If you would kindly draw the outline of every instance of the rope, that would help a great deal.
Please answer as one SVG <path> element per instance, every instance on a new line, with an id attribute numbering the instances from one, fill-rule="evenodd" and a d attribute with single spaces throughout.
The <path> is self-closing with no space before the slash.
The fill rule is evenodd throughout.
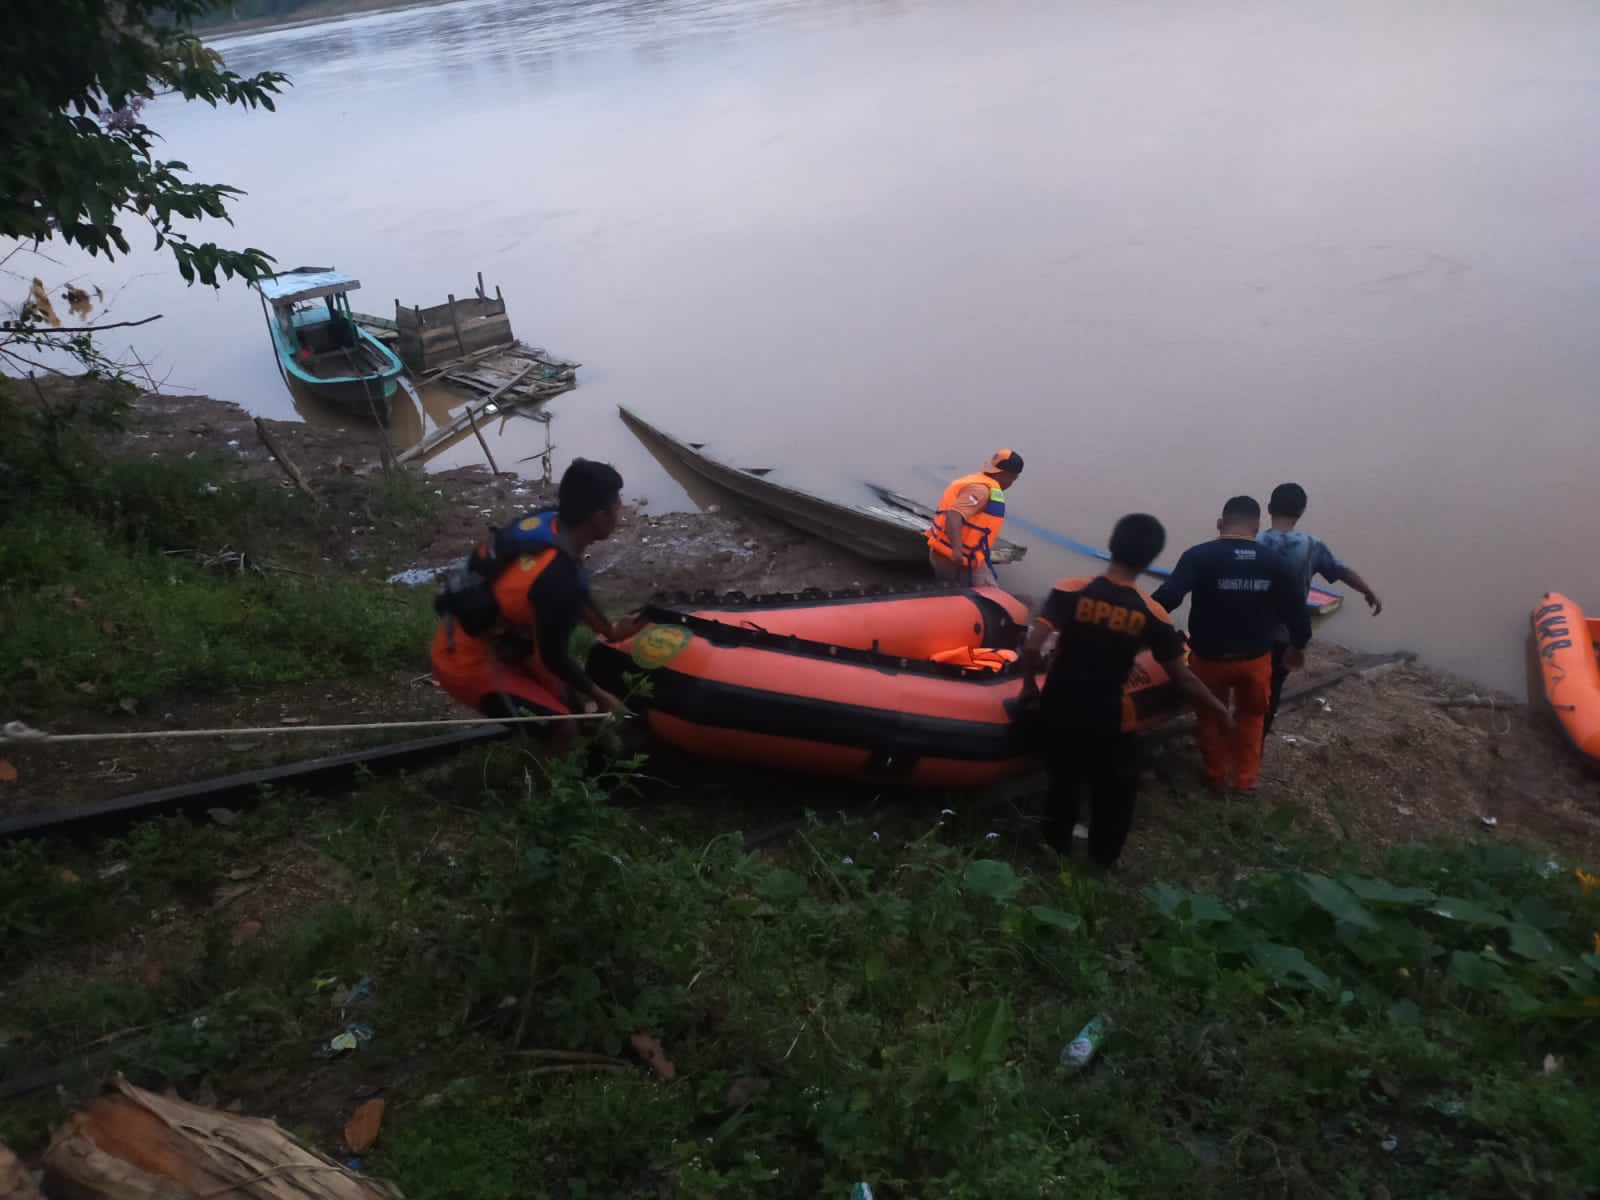
<path id="1" fill-rule="evenodd" d="M 7 722 L 1 731 L 0 745 L 49 744 L 77 742 L 129 741 L 310 733 L 353 732 L 400 728 L 450 727 L 484 725 L 539 724 L 585 721 L 604 721 L 613 719 L 613 713 L 594 713 L 496 718 L 442 719 L 410 721 L 255 727 L 232 727 L 190 730 L 124 731 L 101 733 L 54 734 L 33 728 L 20 721 Z"/>

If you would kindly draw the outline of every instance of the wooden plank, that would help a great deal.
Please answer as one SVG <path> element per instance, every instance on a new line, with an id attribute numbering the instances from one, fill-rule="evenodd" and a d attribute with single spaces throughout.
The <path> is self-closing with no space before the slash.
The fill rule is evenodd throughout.
<path id="1" fill-rule="evenodd" d="M 260 417 L 255 417 L 254 424 L 259 438 L 295 486 L 308 495 L 316 498 L 318 493 L 296 465 L 288 457 L 274 437 L 268 430 Z"/>
<path id="2" fill-rule="evenodd" d="M 462 329 L 457 311 L 456 297 L 452 294 L 448 296 L 451 324 L 454 331 L 460 354 L 466 354 L 468 349 L 462 336 Z"/>
<path id="3" fill-rule="evenodd" d="M 483 399 L 474 404 L 470 404 L 447 425 L 439 428 L 399 455 L 396 461 L 405 462 L 429 452 L 450 439 L 463 433 L 476 419 L 476 412 L 485 410 L 525 376 L 537 368 L 537 364 L 532 364 L 507 384 L 486 394 Z"/>

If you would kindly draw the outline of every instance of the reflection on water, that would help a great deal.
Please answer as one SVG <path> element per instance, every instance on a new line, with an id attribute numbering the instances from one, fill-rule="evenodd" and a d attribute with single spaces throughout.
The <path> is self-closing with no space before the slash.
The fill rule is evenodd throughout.
<path id="1" fill-rule="evenodd" d="M 557 468 L 576 454 L 610 458 L 654 505 L 686 504 L 685 492 L 626 432 L 614 412 L 624 402 L 667 431 L 714 441 L 726 458 L 774 465 L 784 481 L 845 498 L 871 478 L 932 500 L 917 463 L 977 467 L 1002 443 L 1022 450 L 1030 465 L 1012 500 L 1016 513 L 1084 541 L 1101 542 L 1118 514 L 1144 508 L 1168 523 L 1172 556 L 1209 532 L 1223 498 L 1297 478 L 1312 495 L 1307 524 L 1376 584 L 1387 604 L 1377 621 L 1351 603 L 1326 632 L 1367 649 L 1408 646 L 1493 684 L 1516 685 L 1526 613 L 1543 590 L 1557 587 L 1600 608 L 1600 554 L 1596 554 L 1599 312 L 1600 8 L 1574 0 L 1482 0 L 1471 5 L 1350 0 L 1336 8 L 1209 0 L 1169 6 L 1122 0 L 531 0 L 466 0 L 222 40 L 235 69 L 285 68 L 297 83 L 273 117 L 156 103 L 167 146 L 202 176 L 247 188 L 228 236 L 270 249 L 286 265 L 323 262 L 361 275 L 357 309 L 438 303 L 467 271 L 502 280 L 517 334 L 584 363 L 577 390 L 553 402 Z M 131 279 L 117 315 L 168 314 L 131 334 L 172 380 L 285 417 L 293 414 L 250 295 L 183 290 L 161 262 L 82 266 L 107 292 Z M 544 427 L 512 419 L 484 432 L 503 467 L 543 449 Z M 1029 592 L 1088 564 L 1037 544 L 1009 582 Z M 443 467 L 483 460 L 470 434 L 439 455 Z M 448 402 L 423 395 L 417 422 L 448 420 Z"/>

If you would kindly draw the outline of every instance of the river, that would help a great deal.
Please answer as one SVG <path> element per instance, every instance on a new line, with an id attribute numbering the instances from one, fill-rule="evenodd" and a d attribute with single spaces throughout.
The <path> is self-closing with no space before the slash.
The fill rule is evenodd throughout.
<path id="1" fill-rule="evenodd" d="M 1013 511 L 1082 540 L 1102 541 L 1116 515 L 1145 508 L 1166 520 L 1175 552 L 1209 535 L 1222 499 L 1295 478 L 1312 494 L 1307 524 L 1376 584 L 1387 609 L 1373 620 L 1354 595 L 1322 633 L 1360 648 L 1416 647 L 1434 664 L 1520 691 L 1527 613 L 1545 589 L 1561 589 L 1600 611 L 1600 399 L 1600 7 L 1554 0 L 1287 5 L 1228 0 L 621 0 L 557 3 L 462 0 L 229 38 L 216 45 L 236 70 L 284 69 L 295 81 L 276 116 L 162 102 L 155 111 L 170 154 L 249 193 L 212 235 L 269 249 L 283 265 L 333 264 L 362 276 L 356 308 L 380 313 L 470 292 L 475 271 L 503 288 L 519 335 L 584 363 L 579 389 L 553 402 L 557 466 L 575 454 L 612 459 L 657 510 L 690 501 L 615 417 L 619 402 L 740 462 L 845 497 L 870 477 L 934 499 L 926 471 L 974 470 L 1001 444 L 1027 456 Z M 91 268 L 123 318 L 164 312 L 134 343 L 179 385 L 292 418 L 252 293 L 183 288 L 156 256 Z M 1006 582 L 1031 594 L 1087 563 L 1038 541 Z M 518 420 L 496 433 L 501 464 L 542 448 L 541 428 Z M 481 456 L 470 437 L 439 460 L 452 466 Z"/>

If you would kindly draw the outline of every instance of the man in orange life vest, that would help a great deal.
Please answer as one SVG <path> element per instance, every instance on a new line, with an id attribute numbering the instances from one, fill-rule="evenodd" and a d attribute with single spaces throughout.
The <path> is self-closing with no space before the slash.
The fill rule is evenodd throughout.
<path id="1" fill-rule="evenodd" d="M 1008 449 L 997 451 L 984 471 L 955 479 L 942 494 L 933 523 L 926 532 L 930 563 L 939 581 L 962 586 L 995 586 L 996 580 L 990 560 L 990 550 L 999 537 L 1005 514 L 1005 490 L 1015 484 L 1023 469 L 1022 456 Z"/>
<path id="2" fill-rule="evenodd" d="M 436 606 L 443 617 L 432 648 L 433 673 L 443 689 L 459 701 L 490 716 L 533 715 L 602 709 L 625 714 L 624 703 L 595 684 L 570 654 L 569 641 L 580 620 L 608 640 L 621 640 L 638 631 L 638 617 L 612 624 L 595 605 L 581 557 L 590 545 L 612 536 L 620 520 L 622 478 L 611 465 L 579 459 L 570 464 L 559 485 L 557 510 L 530 513 L 494 533 L 450 579 Z"/>

